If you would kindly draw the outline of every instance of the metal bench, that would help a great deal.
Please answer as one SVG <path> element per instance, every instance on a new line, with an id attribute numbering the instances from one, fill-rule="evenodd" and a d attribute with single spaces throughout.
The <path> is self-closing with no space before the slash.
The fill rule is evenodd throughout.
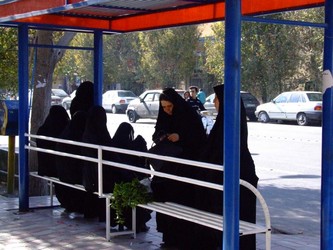
<path id="1" fill-rule="evenodd" d="M 136 238 L 136 209 L 132 208 L 132 230 L 122 232 L 110 233 L 110 206 L 113 197 L 112 194 L 104 194 L 102 188 L 103 184 L 102 167 L 116 167 L 128 170 L 147 174 L 160 177 L 167 178 L 191 184 L 223 191 L 223 185 L 219 185 L 185 177 L 178 176 L 125 164 L 117 162 L 102 160 L 102 151 L 110 151 L 118 153 L 133 155 L 150 158 L 185 164 L 214 170 L 223 171 L 223 166 L 212 164 L 170 157 L 135 151 L 103 146 L 81 143 L 65 140 L 50 137 L 31 135 L 26 134 L 26 136 L 55 141 L 94 148 L 98 151 L 98 158 L 94 158 L 77 155 L 73 155 L 66 153 L 53 150 L 48 150 L 26 145 L 26 149 L 38 151 L 95 162 L 98 166 L 98 190 L 95 194 L 102 198 L 106 198 L 106 238 L 109 242 L 111 236 L 123 234 L 131 234 Z M 148 209 L 153 211 L 185 220 L 222 231 L 223 231 L 223 216 L 196 209 L 171 202 L 152 202 L 147 204 L 138 204 L 137 207 Z M 261 233 L 265 233 L 266 237 L 266 249 L 270 250 L 271 246 L 271 228 L 270 217 L 268 207 L 264 199 L 258 190 L 248 182 L 240 179 L 240 184 L 248 189 L 255 195 L 261 206 L 264 215 L 265 225 L 257 224 L 239 220 L 239 232 L 240 236 Z M 80 185 L 65 183 L 56 178 L 41 176 L 36 173 L 31 173 L 29 175 L 46 180 L 52 183 L 56 183 L 85 191 L 84 187 Z"/>

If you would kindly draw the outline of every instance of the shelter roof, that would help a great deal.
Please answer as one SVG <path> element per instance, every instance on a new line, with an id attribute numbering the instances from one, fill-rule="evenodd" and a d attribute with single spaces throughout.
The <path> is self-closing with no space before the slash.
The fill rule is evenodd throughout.
<path id="1" fill-rule="evenodd" d="M 42 0 L 0 0 L 0 22 L 9 24 L 28 23 L 30 27 L 39 26 L 50 28 L 60 28 L 80 30 L 101 30 L 107 32 L 126 32 L 156 29 L 177 26 L 192 24 L 211 22 L 223 20 L 225 16 L 225 0 Z M 314 7 L 324 5 L 325 0 L 271 0 L 267 1 L 259 0 L 242 0 L 242 15 L 259 15 L 284 11 Z"/>

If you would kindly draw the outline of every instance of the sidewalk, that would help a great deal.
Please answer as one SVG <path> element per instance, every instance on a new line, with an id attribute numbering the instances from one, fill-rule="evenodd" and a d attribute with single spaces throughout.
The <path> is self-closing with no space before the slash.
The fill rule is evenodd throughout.
<path id="1" fill-rule="evenodd" d="M 152 218 L 147 224 L 150 228 L 149 232 L 138 234 L 136 239 L 132 239 L 130 236 L 124 236 L 113 238 L 108 243 L 105 239 L 105 223 L 98 222 L 98 219 L 84 219 L 82 215 L 73 213 L 66 213 L 62 207 L 44 208 L 50 204 L 49 197 L 30 197 L 30 203 L 31 211 L 24 213 L 18 212 L 18 198 L 15 197 L 11 198 L 0 195 L 0 250 L 7 249 L 85 249 L 110 249 L 114 250 L 135 249 L 149 250 L 154 249 L 159 249 L 161 241 L 161 234 L 156 231 L 154 212 Z M 316 250 L 321 248 L 319 246 L 320 240 L 319 236 L 312 237 L 307 235 L 297 234 L 288 235 L 279 233 L 273 231 L 272 238 L 272 250 Z M 257 235 L 257 250 L 265 249 L 265 239 L 264 235 Z"/>

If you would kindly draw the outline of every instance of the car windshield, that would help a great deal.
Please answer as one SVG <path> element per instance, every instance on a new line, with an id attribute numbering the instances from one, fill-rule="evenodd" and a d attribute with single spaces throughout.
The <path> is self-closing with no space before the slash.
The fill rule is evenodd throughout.
<path id="1" fill-rule="evenodd" d="M 118 91 L 118 96 L 121 97 L 138 97 L 131 91 L 120 91 L 119 93 Z"/>
<path id="2" fill-rule="evenodd" d="M 68 95 L 64 90 L 60 89 L 52 89 L 53 94 L 59 96 L 68 96 Z"/>
<path id="3" fill-rule="evenodd" d="M 322 101 L 322 94 L 320 93 L 307 93 L 307 94 L 309 101 Z"/>

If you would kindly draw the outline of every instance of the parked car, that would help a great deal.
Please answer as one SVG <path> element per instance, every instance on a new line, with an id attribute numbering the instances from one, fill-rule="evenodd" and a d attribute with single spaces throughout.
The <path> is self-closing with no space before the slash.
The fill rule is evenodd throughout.
<path id="1" fill-rule="evenodd" d="M 63 99 L 69 96 L 63 89 L 52 89 L 51 91 L 51 95 L 53 96 L 57 96 L 61 98 L 61 103 L 62 102 Z M 61 104 L 60 102 L 60 106 Z"/>
<path id="2" fill-rule="evenodd" d="M 127 108 L 126 113 L 130 122 L 134 123 L 139 119 L 147 118 L 156 119 L 158 115 L 159 107 L 159 97 L 163 90 L 147 90 L 134 100 L 130 102 Z M 182 96 L 182 98 L 185 91 L 183 90 L 175 90 Z"/>
<path id="3" fill-rule="evenodd" d="M 258 106 L 255 113 L 259 121 L 266 123 L 272 120 L 291 121 L 296 121 L 298 125 L 305 126 L 312 122 L 320 123 L 322 118 L 322 92 L 304 91 L 292 91 L 290 92 L 284 92 L 279 95 L 270 102 Z"/>
<path id="4" fill-rule="evenodd" d="M 51 106 L 56 105 L 62 105 L 62 99 L 58 96 L 54 95 L 51 91 Z M 33 95 L 33 91 L 29 89 L 28 92 L 28 103 L 29 101 L 28 105 L 30 109 L 32 105 Z M 19 99 L 18 97 L 17 100 Z"/>
<path id="5" fill-rule="evenodd" d="M 253 96 L 250 92 L 242 91 L 241 92 L 241 97 L 243 101 L 246 110 L 246 114 L 249 120 L 252 121 L 256 121 L 257 119 L 255 113 L 256 108 L 260 103 L 255 96 Z M 215 92 L 207 97 L 204 106 L 206 109 L 208 111 L 215 116 L 217 115 L 217 112 L 214 105 L 213 101 L 215 97 Z"/>
<path id="6" fill-rule="evenodd" d="M 62 105 L 67 111 L 70 107 L 71 103 L 74 98 L 76 94 L 76 90 L 74 90 L 69 96 L 64 98 L 62 101 Z"/>
<path id="7" fill-rule="evenodd" d="M 126 90 L 109 90 L 104 93 L 102 97 L 102 104 L 103 108 L 107 111 L 110 111 L 115 114 L 116 113 L 120 112 L 125 113 L 125 112 L 130 101 L 131 101 L 138 97 L 132 91 Z"/>

